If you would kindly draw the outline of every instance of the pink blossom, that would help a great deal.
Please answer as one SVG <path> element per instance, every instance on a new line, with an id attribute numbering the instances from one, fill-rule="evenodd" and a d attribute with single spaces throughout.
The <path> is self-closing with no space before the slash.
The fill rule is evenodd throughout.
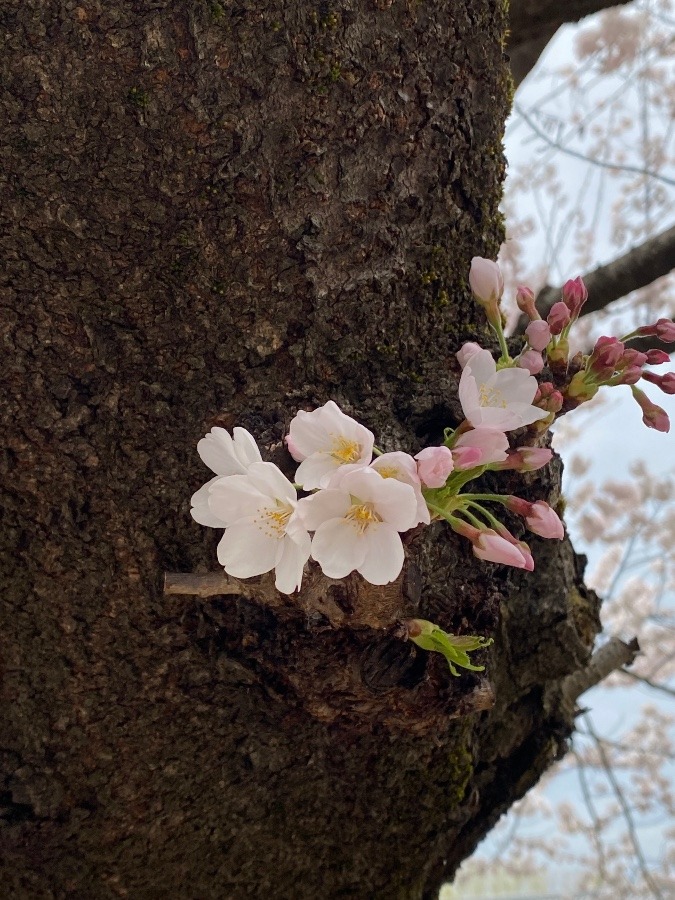
<path id="1" fill-rule="evenodd" d="M 471 357 L 465 366 L 459 383 L 459 398 L 466 418 L 474 428 L 485 427 L 501 431 L 512 430 L 545 418 L 547 413 L 533 406 L 532 402 L 538 387 L 536 379 L 523 370 L 516 367 L 509 367 L 498 370 L 489 350 L 483 350 Z"/>
<path id="2" fill-rule="evenodd" d="M 580 276 L 574 279 L 568 280 L 564 285 L 562 291 L 563 302 L 568 306 L 572 318 L 577 318 L 581 309 L 588 297 L 588 292 L 583 280 Z"/>
<path id="3" fill-rule="evenodd" d="M 552 306 L 547 317 L 547 321 L 552 335 L 556 335 L 560 334 L 564 328 L 568 325 L 571 319 L 570 312 L 565 303 L 559 301 Z"/>
<path id="4" fill-rule="evenodd" d="M 475 298 L 483 305 L 488 306 L 495 304 L 501 298 L 504 288 L 503 276 L 496 262 L 480 257 L 472 257 L 469 279 L 470 286 Z"/>
<path id="5" fill-rule="evenodd" d="M 544 320 L 539 320 L 530 322 L 525 331 L 529 344 L 532 349 L 540 352 L 544 350 L 548 344 L 551 338 L 551 332 L 548 323 Z"/>
<path id="6" fill-rule="evenodd" d="M 425 448 L 416 455 L 418 475 L 425 486 L 432 488 L 438 488 L 443 487 L 454 467 L 454 462 L 450 449 L 445 446 Z"/>
<path id="7" fill-rule="evenodd" d="M 476 342 L 465 342 L 460 350 L 455 354 L 458 360 L 462 369 L 464 368 L 467 363 L 476 353 L 481 352 L 482 348 Z"/>
<path id="8" fill-rule="evenodd" d="M 500 462 L 507 459 L 508 439 L 503 432 L 495 429 L 482 427 L 470 430 L 463 433 L 455 443 L 453 450 L 458 451 L 473 449 L 479 451 L 479 455 L 474 465 L 487 465 Z M 465 469 L 469 466 L 461 466 Z"/>
<path id="9" fill-rule="evenodd" d="M 541 319 L 535 305 L 535 296 L 532 290 L 526 286 L 521 285 L 517 287 L 516 298 L 516 302 L 519 309 L 533 321 Z"/>
<path id="10" fill-rule="evenodd" d="M 534 349 L 530 349 L 522 353 L 517 360 L 519 367 L 524 369 L 534 376 L 543 370 L 544 362 L 542 354 Z"/>

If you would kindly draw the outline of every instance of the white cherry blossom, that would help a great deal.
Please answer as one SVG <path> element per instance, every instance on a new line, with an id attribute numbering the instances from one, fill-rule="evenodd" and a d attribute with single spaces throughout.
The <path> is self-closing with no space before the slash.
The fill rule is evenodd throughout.
<path id="1" fill-rule="evenodd" d="M 295 488 L 274 464 L 266 462 L 255 462 L 250 464 L 245 474 L 213 479 L 208 492 L 208 507 L 210 512 L 226 529 L 218 547 L 218 559 L 228 574 L 240 578 L 252 577 L 275 569 L 276 586 L 279 591 L 289 594 L 300 587 L 304 566 L 310 556 L 310 538 L 297 512 L 297 494 Z"/>
<path id="2" fill-rule="evenodd" d="M 372 467 L 348 472 L 337 480 L 337 486 L 321 491 L 298 502 L 298 510 L 306 529 L 315 532 L 312 542 L 311 554 L 328 577 L 341 579 L 356 569 L 369 583 L 380 585 L 396 580 L 401 571 L 404 560 L 404 551 L 399 533 L 414 527 L 418 520 L 418 507 L 413 487 L 394 478 L 383 478 Z"/>
<path id="3" fill-rule="evenodd" d="M 310 412 L 299 411 L 290 423 L 287 443 L 296 461 L 301 461 L 295 476 L 296 482 L 308 490 L 327 486 L 333 474 L 343 465 L 358 464 L 365 467 L 371 462 L 374 439 L 373 433 L 352 418 L 343 413 L 334 401 L 329 401 L 323 406 Z"/>
<path id="4" fill-rule="evenodd" d="M 222 427 L 215 427 L 197 443 L 197 449 L 202 461 L 217 475 L 191 496 L 191 515 L 198 523 L 208 527 L 224 527 L 224 523 L 210 510 L 208 503 L 210 490 L 220 477 L 227 477 L 237 474 L 245 474 L 251 464 L 262 461 L 262 457 L 255 441 L 251 434 L 243 428 L 235 427 L 233 431 L 234 438 Z"/>
<path id="5" fill-rule="evenodd" d="M 249 466 L 253 463 L 262 461 L 261 454 L 253 437 L 246 429 L 239 427 L 233 428 L 233 437 L 224 429 L 220 427 L 215 427 L 197 443 L 197 450 L 203 462 L 218 476 L 228 476 L 236 474 L 245 474 Z"/>
<path id="6" fill-rule="evenodd" d="M 459 386 L 459 397 L 465 416 L 474 428 L 486 427 L 500 431 L 509 431 L 545 418 L 549 413 L 532 405 L 538 386 L 537 380 L 524 369 L 513 367 L 498 369 L 490 351 L 482 349 L 468 360 L 463 370 Z"/>

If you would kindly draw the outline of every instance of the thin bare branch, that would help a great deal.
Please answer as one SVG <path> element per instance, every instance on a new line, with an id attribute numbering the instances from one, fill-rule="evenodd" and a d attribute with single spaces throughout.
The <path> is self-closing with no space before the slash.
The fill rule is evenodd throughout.
<path id="1" fill-rule="evenodd" d="M 582 310 L 582 315 L 601 310 L 611 303 L 671 272 L 674 268 L 675 254 L 675 225 L 648 240 L 606 265 L 602 266 L 583 276 L 589 295 L 588 299 Z M 561 288 L 546 286 L 537 295 L 537 306 L 542 317 L 546 316 L 553 305 L 561 296 Z M 522 316 L 518 323 L 517 333 L 522 333 L 529 320 Z M 668 346 L 656 341 L 648 340 L 648 347 L 660 347 L 668 350 Z M 639 342 L 631 342 L 631 346 L 640 349 Z"/>
<path id="2" fill-rule="evenodd" d="M 669 687 L 665 685 L 655 682 L 646 676 L 642 676 L 627 670 L 621 668 L 621 674 L 629 677 L 634 680 L 645 684 L 651 688 L 662 692 L 672 697 L 675 697 L 675 689 Z"/>
<path id="3" fill-rule="evenodd" d="M 671 186 L 675 187 L 675 180 L 662 175 L 655 171 L 632 165 L 608 162 L 580 152 L 566 146 L 558 140 L 553 138 L 537 125 L 533 118 L 526 113 L 524 109 L 517 104 L 514 104 L 514 109 L 522 118 L 536 135 L 551 147 L 565 154 L 581 160 L 592 165 L 614 171 L 622 171 L 649 177 Z"/>
<path id="4" fill-rule="evenodd" d="M 584 720 L 587 729 L 594 741 L 605 773 L 623 813 L 631 842 L 642 875 L 653 896 L 659 900 L 664 900 L 664 895 L 654 880 L 650 872 L 637 836 L 635 825 L 631 810 L 614 772 L 602 740 L 594 730 L 592 722 L 588 714 L 584 714 Z"/>

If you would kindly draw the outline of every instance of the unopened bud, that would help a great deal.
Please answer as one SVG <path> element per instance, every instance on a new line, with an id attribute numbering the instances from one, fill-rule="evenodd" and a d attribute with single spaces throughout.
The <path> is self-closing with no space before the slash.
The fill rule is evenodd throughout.
<path id="1" fill-rule="evenodd" d="M 660 375 L 650 372 L 643 372 L 642 375 L 643 379 L 658 386 L 663 392 L 670 395 L 675 394 L 675 372 L 670 372 Z"/>
<path id="2" fill-rule="evenodd" d="M 669 319 L 661 318 L 655 323 L 651 325 L 639 327 L 634 334 L 645 336 L 655 336 L 666 343 L 670 343 L 675 342 L 675 322 Z"/>
<path id="3" fill-rule="evenodd" d="M 519 367 L 527 370 L 531 375 L 535 375 L 542 371 L 544 366 L 544 362 L 542 354 L 536 350 L 530 349 L 521 354 L 517 361 Z"/>
<path id="4" fill-rule="evenodd" d="M 569 310 L 572 318 L 577 318 L 581 309 L 588 297 L 588 292 L 583 280 L 580 276 L 572 280 L 568 280 L 564 285 L 562 291 L 563 302 L 565 303 Z"/>
<path id="5" fill-rule="evenodd" d="M 544 320 L 539 320 L 530 322 L 525 331 L 529 345 L 533 350 L 541 352 L 546 348 L 551 338 L 551 332 L 548 323 Z"/>
<path id="6" fill-rule="evenodd" d="M 519 309 L 533 321 L 538 320 L 541 318 L 536 308 L 535 301 L 535 296 L 532 290 L 526 286 L 521 285 L 517 287 L 516 298 L 516 302 Z"/>
<path id="7" fill-rule="evenodd" d="M 670 422 L 667 413 L 660 407 L 655 404 L 640 390 L 632 385 L 631 389 L 634 398 L 640 407 L 643 413 L 643 423 L 648 427 L 664 433 L 668 433 L 670 429 Z"/>
<path id="8" fill-rule="evenodd" d="M 565 326 L 569 324 L 571 318 L 569 309 L 564 302 L 560 301 L 552 306 L 547 317 L 547 322 L 549 326 L 550 330 L 553 335 L 557 335 L 561 333 Z"/>
<path id="9" fill-rule="evenodd" d="M 473 257 L 471 264 L 469 279 L 470 286 L 476 300 L 483 305 L 487 306 L 499 301 L 504 289 L 503 277 L 497 263 L 480 257 Z"/>
<path id="10" fill-rule="evenodd" d="M 647 351 L 646 355 L 648 364 L 653 365 L 658 365 L 670 362 L 670 355 L 665 351 L 655 348 Z"/>

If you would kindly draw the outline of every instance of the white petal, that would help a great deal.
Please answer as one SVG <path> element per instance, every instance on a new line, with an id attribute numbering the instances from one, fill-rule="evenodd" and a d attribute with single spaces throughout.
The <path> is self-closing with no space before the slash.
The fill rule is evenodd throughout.
<path id="1" fill-rule="evenodd" d="M 496 373 L 496 363 L 489 350 L 482 350 L 472 355 L 463 372 L 469 371 L 471 375 L 480 384 L 487 382 Z"/>
<path id="2" fill-rule="evenodd" d="M 216 479 L 209 491 L 208 505 L 213 514 L 228 525 L 240 519 L 253 516 L 270 504 L 270 498 L 260 492 L 246 475 L 237 475 L 224 478 Z"/>
<path id="3" fill-rule="evenodd" d="M 325 522 L 318 528 L 312 541 L 311 555 L 320 565 L 324 574 L 332 578 L 342 578 L 361 565 L 365 557 L 366 547 L 359 530 L 347 520 L 335 518 Z"/>
<path id="4" fill-rule="evenodd" d="M 413 527 L 417 520 L 417 502 L 414 489 L 411 485 L 392 479 L 385 479 L 380 476 L 373 477 L 374 470 L 370 468 L 352 473 L 344 478 L 341 483 L 342 490 L 347 491 L 362 501 L 372 503 L 377 514 L 399 531 L 405 531 Z"/>
<path id="5" fill-rule="evenodd" d="M 402 482 L 413 485 L 420 485 L 420 480 L 417 473 L 417 466 L 415 461 L 411 455 L 400 451 L 385 453 L 378 457 L 371 463 L 371 467 L 381 474 L 383 470 L 386 471 L 392 470 L 396 473 L 387 477 L 393 477 Z"/>
<path id="6" fill-rule="evenodd" d="M 340 462 L 326 452 L 321 451 L 313 453 L 303 460 L 297 470 L 295 476 L 296 482 L 303 486 L 305 490 L 312 490 L 321 487 L 326 487 L 332 476 L 340 466 Z"/>
<path id="7" fill-rule="evenodd" d="M 538 386 L 536 378 L 527 374 L 525 369 L 509 368 L 498 371 L 495 378 L 495 385 L 509 405 L 513 402 L 521 402 L 530 404 L 536 393 Z"/>
<path id="8" fill-rule="evenodd" d="M 245 578 L 265 573 L 273 569 L 275 564 L 279 541 L 275 538 L 271 537 L 250 520 L 241 520 L 227 528 L 218 546 L 217 554 L 220 564 L 224 566 L 226 572 L 234 577 Z"/>
<path id="9" fill-rule="evenodd" d="M 310 531 L 315 531 L 327 520 L 337 518 L 343 518 L 351 505 L 349 494 L 338 490 L 327 489 L 320 490 L 314 495 L 301 499 L 296 507 L 296 511 L 305 528 Z"/>
<path id="10" fill-rule="evenodd" d="M 527 403 L 514 402 L 509 404 L 509 409 L 518 417 L 521 426 L 527 425 L 546 417 L 549 413 Z"/>
<path id="11" fill-rule="evenodd" d="M 218 475 L 200 488 L 191 498 L 191 514 L 194 520 L 200 524 L 209 527 L 223 528 L 227 523 L 225 522 L 211 511 L 208 504 L 211 487 L 220 479 Z"/>
<path id="12" fill-rule="evenodd" d="M 281 552 L 277 551 L 277 560 L 275 568 L 276 577 L 275 586 L 280 592 L 289 594 L 300 588 L 304 567 L 309 558 L 311 542 L 308 534 L 305 531 L 304 540 L 298 541 L 287 536 L 279 545 Z"/>
<path id="13" fill-rule="evenodd" d="M 244 474 L 246 470 L 237 458 L 232 439 L 228 432 L 222 428 L 216 427 L 197 443 L 197 450 L 203 462 L 215 473 L 222 476 L 238 474 Z"/>
<path id="14" fill-rule="evenodd" d="M 465 416 L 473 425 L 472 417 L 480 410 L 479 391 L 475 378 L 473 378 L 467 366 L 464 370 L 460 379 L 458 394 L 461 406 Z"/>
<path id="15" fill-rule="evenodd" d="M 367 547 L 365 559 L 358 568 L 359 573 L 370 583 L 378 585 L 384 585 L 396 579 L 400 573 L 404 562 L 404 551 L 400 537 L 396 530 L 385 523 L 368 527 L 364 537 Z"/>
<path id="16" fill-rule="evenodd" d="M 261 493 L 272 499 L 278 499 L 294 505 L 297 499 L 296 489 L 275 464 L 268 462 L 260 462 L 250 464 L 247 473 L 250 481 Z"/>
<path id="17" fill-rule="evenodd" d="M 252 463 L 262 461 L 262 456 L 253 436 L 245 429 L 241 427 L 235 427 L 233 430 L 234 439 L 233 441 L 237 458 L 246 467 Z"/>
<path id="18" fill-rule="evenodd" d="M 290 423 L 289 430 L 289 435 L 295 447 L 303 456 L 307 457 L 320 450 L 325 450 L 329 448 L 331 443 L 328 433 L 321 421 L 320 410 L 315 410 L 311 412 L 299 411 Z"/>

